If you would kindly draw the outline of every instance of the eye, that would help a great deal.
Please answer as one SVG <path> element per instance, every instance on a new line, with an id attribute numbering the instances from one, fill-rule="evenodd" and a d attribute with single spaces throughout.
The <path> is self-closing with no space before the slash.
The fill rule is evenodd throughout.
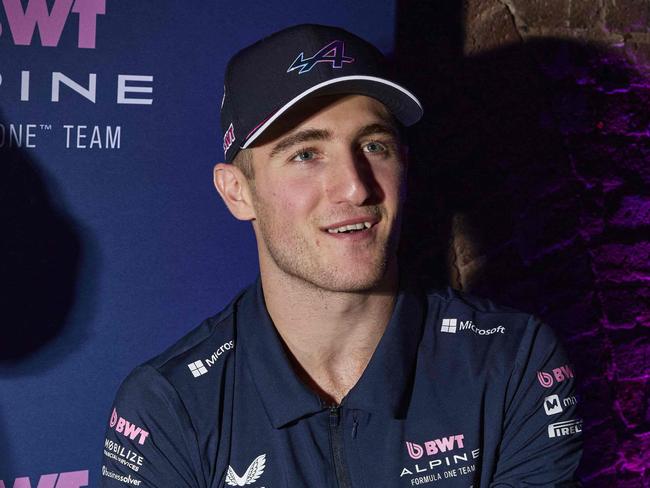
<path id="1" fill-rule="evenodd" d="M 307 149 L 302 149 L 296 153 L 291 157 L 291 161 L 296 162 L 303 162 L 310 161 L 314 159 L 315 159 L 315 153 L 313 150 Z"/>
<path id="2" fill-rule="evenodd" d="M 371 141 L 363 146 L 363 148 L 364 152 L 373 153 L 380 153 L 386 151 L 387 149 L 385 145 L 379 142 L 375 141 Z"/>

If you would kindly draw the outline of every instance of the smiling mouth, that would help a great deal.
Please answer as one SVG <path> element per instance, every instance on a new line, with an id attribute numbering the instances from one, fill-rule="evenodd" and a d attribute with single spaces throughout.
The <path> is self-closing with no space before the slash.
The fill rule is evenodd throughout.
<path id="1" fill-rule="evenodd" d="M 347 233 L 353 233 L 365 230 L 371 228 L 373 224 L 368 221 L 364 221 L 366 222 L 361 222 L 354 224 L 345 225 L 337 227 L 331 228 L 326 229 L 328 233 L 332 234 Z"/>

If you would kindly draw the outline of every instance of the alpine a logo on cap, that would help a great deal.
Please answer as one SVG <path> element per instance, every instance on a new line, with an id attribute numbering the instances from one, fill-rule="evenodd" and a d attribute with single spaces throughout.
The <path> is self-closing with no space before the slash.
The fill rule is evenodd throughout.
<path id="1" fill-rule="evenodd" d="M 301 52 L 288 69 L 286 73 L 299 69 L 298 74 L 302 74 L 310 71 L 317 63 L 330 63 L 333 68 L 342 68 L 344 63 L 353 63 L 355 59 L 344 54 L 345 43 L 339 40 L 335 40 L 327 44 L 311 57 L 305 59 L 304 52 Z"/>

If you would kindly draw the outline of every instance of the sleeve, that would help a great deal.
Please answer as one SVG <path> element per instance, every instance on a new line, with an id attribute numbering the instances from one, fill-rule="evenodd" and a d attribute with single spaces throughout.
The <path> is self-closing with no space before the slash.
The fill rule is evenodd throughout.
<path id="1" fill-rule="evenodd" d="M 122 383 L 111 410 L 104 441 L 100 488 L 129 487 L 183 488 L 200 486 L 197 475 L 200 471 L 197 443 L 189 416 L 175 388 L 153 367 L 146 365 L 136 368 Z"/>
<path id="2" fill-rule="evenodd" d="M 531 486 L 544 487 L 581 487 L 575 478 L 575 473 L 582 454 L 582 421 L 576 413 L 577 402 L 574 373 L 566 354 L 551 328 L 531 316 L 518 351 L 514 368 L 507 388 L 503 432 L 496 468 L 490 488 L 498 488 Z"/>

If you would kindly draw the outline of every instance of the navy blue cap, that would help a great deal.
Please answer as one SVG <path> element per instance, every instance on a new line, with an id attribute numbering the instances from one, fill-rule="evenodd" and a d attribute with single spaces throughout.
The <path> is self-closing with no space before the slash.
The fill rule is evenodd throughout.
<path id="1" fill-rule="evenodd" d="M 420 119 L 423 112 L 421 104 L 411 92 L 387 78 L 386 60 L 377 48 L 363 39 L 340 28 L 311 24 L 304 24 L 287 28 L 271 35 L 240 51 L 232 57 L 227 66 L 221 112 L 221 122 L 223 133 L 223 145 L 225 160 L 230 163 L 241 149 L 250 147 L 259 136 L 285 112 L 307 97 L 318 95 L 343 94 L 360 94 L 375 98 L 382 102 L 401 124 L 408 127 Z"/>

